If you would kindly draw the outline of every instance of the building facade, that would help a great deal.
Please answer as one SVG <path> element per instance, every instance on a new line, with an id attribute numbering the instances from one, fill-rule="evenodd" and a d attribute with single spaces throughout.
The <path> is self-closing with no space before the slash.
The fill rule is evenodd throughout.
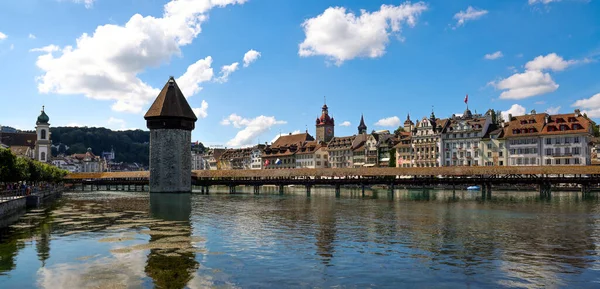
<path id="1" fill-rule="evenodd" d="M 446 119 L 437 119 L 433 111 L 429 119 L 425 118 L 421 119 L 412 130 L 412 136 L 411 138 L 413 150 L 413 167 L 438 167 L 442 165 L 442 158 L 440 152 L 442 143 L 441 140 L 441 134 L 447 122 Z"/>
<path id="2" fill-rule="evenodd" d="M 590 165 L 592 160 L 591 156 L 592 146 L 593 125 L 590 120 L 581 115 L 580 111 L 576 110 L 573 114 L 544 115 L 544 121 L 545 125 L 541 133 L 541 163 L 544 165 Z"/>
<path id="3" fill-rule="evenodd" d="M 296 168 L 324 168 L 328 167 L 328 160 L 326 146 L 316 141 L 306 142 L 296 153 Z"/>
<path id="4" fill-rule="evenodd" d="M 492 114 L 489 112 L 484 115 L 473 115 L 467 107 L 462 116 L 453 115 L 447 122 L 442 134 L 443 151 L 442 156 L 442 161 L 444 166 L 477 166 L 482 165 L 480 143 L 488 129 L 492 121 Z"/>
<path id="5" fill-rule="evenodd" d="M 265 148 L 261 157 L 263 164 L 263 169 L 283 169 L 296 168 L 296 154 L 300 148 L 308 142 L 316 140 L 312 136 L 307 133 L 295 134 L 291 134 L 287 135 L 281 136 L 274 142 Z"/>
<path id="6" fill-rule="evenodd" d="M 508 152 L 506 145 L 506 140 L 504 137 L 504 130 L 503 125 L 491 124 L 489 127 L 487 132 L 481 140 L 480 145 L 481 154 L 480 155 L 481 161 L 480 165 L 487 166 L 507 166 Z"/>

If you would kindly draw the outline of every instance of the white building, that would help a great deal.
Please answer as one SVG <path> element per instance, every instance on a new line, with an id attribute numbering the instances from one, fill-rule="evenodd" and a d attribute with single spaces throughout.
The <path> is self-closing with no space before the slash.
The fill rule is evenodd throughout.
<path id="1" fill-rule="evenodd" d="M 441 134 L 448 121 L 447 119 L 437 119 L 433 111 L 429 119 L 425 118 L 417 122 L 416 126 L 413 129 L 411 138 L 414 156 L 414 161 L 413 165 L 416 167 L 438 167 L 442 165 L 442 156 L 440 152 L 442 144 L 441 138 Z"/>
<path id="2" fill-rule="evenodd" d="M 49 118 L 44 111 L 44 106 L 42 109 L 40 116 L 38 116 L 36 123 L 36 128 L 37 140 L 35 144 L 35 155 L 34 159 L 43 162 L 49 162 L 51 157 L 51 152 L 50 129 Z"/>
<path id="3" fill-rule="evenodd" d="M 296 153 L 296 168 L 326 168 L 328 165 L 328 157 L 326 147 L 317 141 L 306 142 L 302 147 L 300 147 Z"/>
<path id="4" fill-rule="evenodd" d="M 462 116 L 453 115 L 448 121 L 448 123 L 442 134 L 443 152 L 442 157 L 444 166 L 474 166 L 483 165 L 479 144 L 487 131 L 492 121 L 492 114 L 489 112 L 484 115 L 473 115 L 467 107 Z"/>

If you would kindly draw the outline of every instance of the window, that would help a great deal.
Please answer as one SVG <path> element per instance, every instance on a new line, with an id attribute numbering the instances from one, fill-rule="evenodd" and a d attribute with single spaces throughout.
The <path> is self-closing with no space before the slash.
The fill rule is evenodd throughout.
<path id="1" fill-rule="evenodd" d="M 46 139 L 46 130 L 41 130 L 41 139 L 44 140 Z"/>
<path id="2" fill-rule="evenodd" d="M 504 143 L 499 143 L 499 148 L 502 149 L 504 148 Z"/>
<path id="3" fill-rule="evenodd" d="M 488 152 L 487 155 L 488 158 L 492 157 L 492 153 L 490 152 Z"/>
<path id="4" fill-rule="evenodd" d="M 561 144 L 561 138 L 557 137 L 555 140 L 555 144 Z"/>
<path id="5" fill-rule="evenodd" d="M 501 150 L 499 153 L 499 157 L 503 157 L 503 153 Z"/>
<path id="6" fill-rule="evenodd" d="M 565 159 L 565 165 L 569 165 L 570 163 L 570 159 Z"/>
<path id="7" fill-rule="evenodd" d="M 561 163 L 561 159 L 556 159 L 555 162 L 556 165 L 560 165 Z"/>
<path id="8" fill-rule="evenodd" d="M 579 155 L 580 153 L 580 149 L 579 147 L 576 147 L 572 148 L 572 154 L 575 155 Z"/>
<path id="9" fill-rule="evenodd" d="M 552 155 L 552 150 L 553 152 L 552 148 L 547 148 L 546 151 L 546 155 L 548 156 Z"/>
<path id="10" fill-rule="evenodd" d="M 546 144 L 549 145 L 551 145 L 551 139 L 549 138 L 546 139 Z"/>
<path id="11" fill-rule="evenodd" d="M 580 141 L 579 142 L 579 137 L 574 137 L 574 143 L 579 143 Z"/>
<path id="12" fill-rule="evenodd" d="M 580 159 L 578 158 L 574 158 L 574 164 L 580 164 Z"/>
<path id="13" fill-rule="evenodd" d="M 490 149 L 492 149 L 492 145 L 490 142 L 488 145 L 487 143 L 487 148 Z"/>
<path id="14" fill-rule="evenodd" d="M 475 158 L 479 157 L 479 154 L 477 149 L 475 152 Z"/>
<path id="15" fill-rule="evenodd" d="M 551 165 L 551 159 L 546 159 L 546 165 Z"/>
<path id="16" fill-rule="evenodd" d="M 46 154 L 45 152 L 41 152 L 40 160 L 42 161 L 46 161 Z M 45 132 L 45 130 L 42 130 L 42 132 Z"/>
<path id="17" fill-rule="evenodd" d="M 503 166 L 503 161 L 499 161 L 499 165 L 502 166 Z"/>

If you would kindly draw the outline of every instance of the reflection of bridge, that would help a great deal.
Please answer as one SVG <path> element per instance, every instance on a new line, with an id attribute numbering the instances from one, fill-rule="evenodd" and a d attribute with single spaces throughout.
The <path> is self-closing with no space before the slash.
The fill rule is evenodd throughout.
<path id="1" fill-rule="evenodd" d="M 397 186 L 419 186 L 442 185 L 450 186 L 481 185 L 482 195 L 490 194 L 492 186 L 505 185 L 533 185 L 538 186 L 541 195 L 549 195 L 552 186 L 563 185 L 577 185 L 585 195 L 593 188 L 597 188 L 600 183 L 600 166 L 557 166 L 547 167 L 538 166 L 534 167 L 450 167 L 428 168 L 412 168 L 304 169 L 260 170 L 212 170 L 192 171 L 192 184 L 202 187 L 202 192 L 208 192 L 210 186 L 222 185 L 230 187 L 230 192 L 234 193 L 237 186 L 254 186 L 254 193 L 259 193 L 261 185 L 274 185 L 279 187 L 279 192 L 283 193 L 284 185 L 298 185 L 305 186 L 308 195 L 314 185 L 326 185 L 335 186 L 337 196 L 342 185 L 352 185 L 361 187 L 363 191 L 365 186 L 376 185 L 386 185 L 391 191 Z M 103 187 L 130 190 L 132 185 L 136 191 L 140 186 L 143 191 L 148 182 L 149 175 L 148 171 L 136 172 L 78 173 L 69 174 L 64 181 L 84 188 L 88 184 L 91 189 Z"/>

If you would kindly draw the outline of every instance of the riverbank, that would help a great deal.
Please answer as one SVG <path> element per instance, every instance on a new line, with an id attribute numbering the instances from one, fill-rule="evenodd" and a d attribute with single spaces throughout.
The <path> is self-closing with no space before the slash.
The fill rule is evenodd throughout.
<path id="1" fill-rule="evenodd" d="M 20 190 L 4 191 L 0 193 L 0 228 L 8 226 L 19 220 L 18 216 L 23 214 L 27 208 L 33 208 L 38 207 L 44 203 L 51 201 L 61 196 L 63 191 L 63 187 L 50 187 L 52 188 L 34 189 L 27 194 L 24 190 Z"/>

